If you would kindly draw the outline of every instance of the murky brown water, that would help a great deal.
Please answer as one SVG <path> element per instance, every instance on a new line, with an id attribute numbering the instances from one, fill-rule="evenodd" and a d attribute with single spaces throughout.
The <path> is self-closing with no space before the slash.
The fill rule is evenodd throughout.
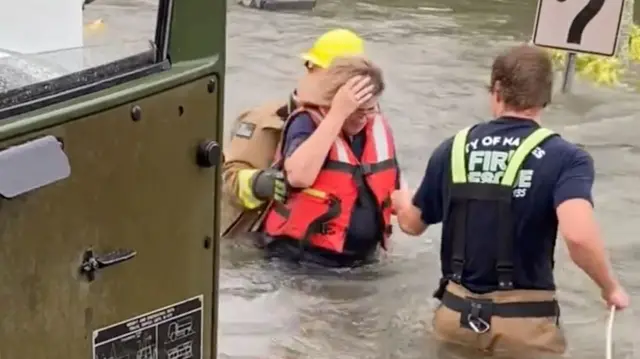
<path id="1" fill-rule="evenodd" d="M 284 14 L 255 11 L 230 3 L 228 22 L 226 116 L 226 128 L 241 110 L 271 99 L 285 98 L 303 69 L 296 55 L 310 45 L 314 38 L 329 28 L 346 26 L 365 36 L 369 55 L 386 71 L 387 89 L 381 104 L 390 118 L 398 140 L 400 160 L 410 185 L 418 185 L 431 150 L 442 140 L 467 124 L 488 119 L 488 104 L 485 89 L 490 63 L 497 52 L 512 44 L 529 38 L 535 10 L 535 1 L 455 0 L 418 1 L 412 0 L 377 1 L 368 3 L 322 0 L 313 14 Z M 220 290 L 219 358 L 265 358 L 452 358 L 456 355 L 439 349 L 431 339 L 431 312 L 436 303 L 429 297 L 439 277 L 438 251 L 439 225 L 418 239 L 395 234 L 393 251 L 380 265 L 351 272 L 302 273 L 260 260 L 260 254 L 248 247 L 229 243 L 223 244 Z M 636 234 L 640 212 L 640 154 L 638 93 L 595 88 L 578 80 L 572 95 L 558 96 L 544 118 L 545 124 L 589 149 L 597 164 L 596 204 L 598 215 L 616 270 L 636 303 L 640 303 L 640 280 L 633 273 L 640 268 L 640 241 Z M 556 275 L 563 308 L 563 322 L 571 344 L 567 357 L 583 359 L 604 358 L 606 312 L 596 287 L 568 258 L 563 245 L 559 245 Z M 155 16 L 152 6 L 98 1 L 87 8 L 87 21 L 102 17 L 107 27 L 141 29 L 125 42 L 143 48 Z M 615 331 L 615 359 L 640 358 L 640 338 L 635 330 L 640 314 L 632 308 L 617 316 Z M 89 42 L 94 45 L 103 43 L 98 32 Z"/>

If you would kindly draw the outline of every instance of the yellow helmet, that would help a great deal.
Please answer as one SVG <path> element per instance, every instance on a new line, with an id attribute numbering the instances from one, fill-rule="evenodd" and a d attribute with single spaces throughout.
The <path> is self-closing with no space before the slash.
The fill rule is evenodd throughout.
<path id="1" fill-rule="evenodd" d="M 345 56 L 361 55 L 365 52 L 362 38 L 350 30 L 344 29 L 335 29 L 327 32 L 320 36 L 315 42 L 309 51 L 301 55 L 302 59 L 322 68 L 327 68 L 336 57 Z"/>

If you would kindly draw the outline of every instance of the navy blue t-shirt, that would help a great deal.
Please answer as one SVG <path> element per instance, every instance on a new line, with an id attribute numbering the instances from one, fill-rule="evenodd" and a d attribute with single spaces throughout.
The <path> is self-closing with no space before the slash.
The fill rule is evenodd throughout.
<path id="1" fill-rule="evenodd" d="M 592 203 L 592 188 L 595 174 L 592 157 L 585 151 L 557 136 L 548 139 L 527 156 L 517 177 L 513 193 L 512 211 L 514 220 L 514 286 L 518 289 L 533 289 L 554 290 L 553 259 L 558 223 L 555 210 L 564 201 L 576 198 L 586 199 Z M 489 182 L 494 174 L 504 170 L 504 161 L 510 151 L 515 149 L 519 143 L 539 127 L 534 121 L 510 117 L 505 117 L 475 126 L 470 132 L 467 141 L 467 169 L 469 176 Z M 495 268 L 497 245 L 495 236 L 498 219 L 497 211 L 481 203 L 473 203 L 468 207 L 465 250 L 465 263 L 462 281 L 465 287 L 474 292 L 481 293 L 497 290 L 497 278 Z M 429 161 L 424 178 L 412 201 L 421 210 L 422 220 L 427 225 L 443 222 L 443 229 L 448 225 L 445 211 L 448 188 L 451 178 L 450 164 L 453 137 L 442 143 L 433 153 Z M 441 248 L 441 264 L 443 277 L 451 274 L 452 238 L 443 230 Z"/>
<path id="2" fill-rule="evenodd" d="M 368 195 L 360 195 L 355 205 L 348 230 L 345 245 L 345 252 L 350 252 L 364 254 L 375 249 L 381 238 L 383 232 L 379 213 L 373 193 L 368 192 Z M 316 127 L 315 123 L 309 115 L 303 112 L 290 120 L 291 122 L 285 130 L 282 152 L 283 151 L 285 157 L 289 157 L 314 131 Z M 360 159 L 364 150 L 365 134 L 363 130 L 350 141 L 351 149 L 356 157 Z"/>

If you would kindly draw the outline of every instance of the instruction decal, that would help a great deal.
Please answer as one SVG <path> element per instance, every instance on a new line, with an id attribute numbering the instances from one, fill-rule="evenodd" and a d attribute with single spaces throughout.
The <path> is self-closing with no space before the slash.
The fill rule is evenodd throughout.
<path id="1" fill-rule="evenodd" d="M 93 359 L 202 359 L 203 345 L 203 296 L 201 295 L 127 320 L 104 328 L 93 331 Z"/>

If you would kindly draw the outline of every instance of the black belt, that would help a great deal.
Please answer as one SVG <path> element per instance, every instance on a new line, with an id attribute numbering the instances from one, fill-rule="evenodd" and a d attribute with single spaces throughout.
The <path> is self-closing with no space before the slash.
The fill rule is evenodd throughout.
<path id="1" fill-rule="evenodd" d="M 495 303 L 490 299 L 482 299 L 469 297 L 463 298 L 455 295 L 448 291 L 445 291 L 441 300 L 441 303 L 448 308 L 461 314 L 460 321 L 461 327 L 470 329 L 479 334 L 485 333 L 491 329 L 491 320 L 493 316 L 507 318 L 536 318 L 555 317 L 558 325 L 560 313 L 558 302 L 555 300 L 536 302 L 521 302 Z"/>
<path id="2" fill-rule="evenodd" d="M 463 298 L 455 295 L 446 290 L 442 299 L 442 304 L 452 310 L 461 313 L 468 311 L 473 307 L 478 307 L 479 311 L 483 311 L 492 316 L 508 318 L 523 318 L 527 317 L 531 318 L 554 317 L 560 316 L 559 306 L 557 300 L 534 302 L 521 302 L 495 303 L 489 299 L 467 298 Z"/>

